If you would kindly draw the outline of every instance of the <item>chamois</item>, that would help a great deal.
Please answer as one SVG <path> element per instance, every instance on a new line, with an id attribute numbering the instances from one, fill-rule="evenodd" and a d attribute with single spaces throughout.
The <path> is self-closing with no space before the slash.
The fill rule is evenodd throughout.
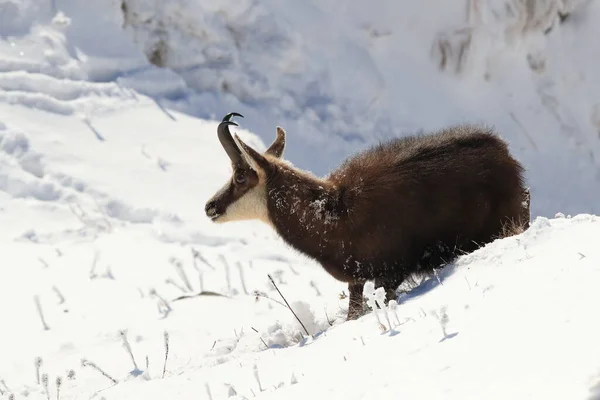
<path id="1" fill-rule="evenodd" d="M 218 127 L 218 137 L 232 164 L 232 178 L 205 204 L 206 215 L 216 223 L 231 221 L 257 219 L 269 225 L 293 248 L 319 262 L 326 271 L 337 280 L 348 283 L 349 299 L 348 320 L 358 318 L 363 312 L 363 286 L 366 281 L 374 281 L 376 287 L 384 286 L 387 301 L 394 298 L 397 287 L 411 274 L 432 272 L 457 256 L 472 251 L 504 234 L 507 226 L 523 229 L 529 225 L 529 191 L 524 187 L 523 168 L 509 153 L 507 144 L 488 128 L 469 125 L 458 125 L 432 133 L 392 139 L 369 148 L 349 158 L 326 178 L 320 178 L 290 165 L 282 159 L 287 133 L 277 125 L 275 141 L 261 154 L 241 140 L 236 133 L 233 138 L 228 126 L 238 125 L 230 120 L 237 112 L 225 115 Z"/>

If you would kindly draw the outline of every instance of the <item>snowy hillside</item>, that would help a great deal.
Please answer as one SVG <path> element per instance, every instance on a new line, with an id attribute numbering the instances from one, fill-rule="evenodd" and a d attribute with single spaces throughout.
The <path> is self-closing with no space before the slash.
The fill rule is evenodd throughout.
<path id="1" fill-rule="evenodd" d="M 515 398 L 600 399 L 600 324 L 596 319 L 600 279 L 598 173 L 600 106 L 598 74 L 598 2 L 563 2 L 575 10 L 560 26 L 556 21 L 558 1 L 517 3 L 550 7 L 524 7 L 511 18 L 502 1 L 441 2 L 434 14 L 418 3 L 404 8 L 385 0 L 377 10 L 358 5 L 341 7 L 333 0 L 295 4 L 186 0 L 168 2 L 92 0 L 0 0 L 0 399 L 216 399 L 394 398 L 495 399 Z M 230 175 L 228 160 L 216 137 L 217 118 L 234 109 L 246 115 L 238 134 L 258 150 L 274 137 L 277 123 L 289 130 L 287 157 L 295 164 L 323 174 L 349 153 L 384 137 L 465 120 L 494 123 L 529 170 L 533 215 L 542 215 L 525 234 L 495 242 L 445 268 L 441 274 L 400 297 L 398 306 L 346 323 L 346 288 L 309 260 L 287 248 L 269 228 L 251 222 L 217 226 L 204 218 L 204 203 Z M 440 68 L 434 45 L 436 34 L 466 27 L 473 33 L 468 59 L 460 75 Z M 286 307 L 269 277 L 273 279 L 309 332 L 309 336 Z M 169 341 L 165 365 L 165 332 Z M 459 30 L 450 42 L 463 36 Z"/>
<path id="2" fill-rule="evenodd" d="M 286 249 L 269 231 L 251 223 L 230 228 L 211 226 L 200 216 L 201 203 L 228 175 L 225 157 L 213 140 L 216 124 L 195 120 L 174 111 L 169 117 L 141 95 L 138 102 L 94 119 L 89 126 L 74 117 L 42 112 L 23 105 L 3 105 L 2 156 L 0 299 L 2 320 L 0 376 L 3 393 L 15 392 L 17 398 L 46 399 L 45 389 L 36 383 L 35 357 L 43 358 L 39 375 L 48 374 L 51 399 L 56 395 L 55 379 L 61 376 L 60 398 L 146 399 L 151 398 L 226 398 L 235 392 L 241 398 L 364 398 L 410 397 L 415 398 L 589 398 L 599 390 L 600 354 L 596 344 L 600 329 L 595 313 L 600 279 L 600 255 L 597 248 L 600 226 L 599 218 L 583 214 L 573 218 L 537 219 L 532 228 L 521 236 L 502 240 L 464 258 L 440 275 L 441 285 L 434 278 L 403 298 L 395 311 L 377 315 L 387 330 L 382 331 L 374 313 L 356 321 L 342 323 L 348 302 L 337 297 L 345 288 L 312 263 Z M 266 274 L 271 275 L 313 337 L 303 337 L 303 330 L 282 303 Z M 173 301 L 177 297 L 202 291 L 221 293 L 230 297 L 203 296 Z M 119 332 L 125 329 L 138 369 L 132 363 Z M 169 356 L 163 380 L 164 332 L 169 333 Z M 94 363 L 119 383 L 115 384 L 82 360 Z M 209 171 L 198 166 L 215 164 Z"/>

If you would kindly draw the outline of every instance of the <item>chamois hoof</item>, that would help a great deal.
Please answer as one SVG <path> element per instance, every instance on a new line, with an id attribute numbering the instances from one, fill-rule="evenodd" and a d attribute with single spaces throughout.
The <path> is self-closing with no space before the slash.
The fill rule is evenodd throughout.
<path id="1" fill-rule="evenodd" d="M 355 320 L 363 316 L 370 311 L 367 307 L 365 302 L 363 300 L 362 304 L 350 304 L 349 307 L 347 316 L 346 321 Z"/>
<path id="2" fill-rule="evenodd" d="M 347 316 L 346 321 L 355 320 L 361 317 L 361 316 L 365 314 L 361 311 L 357 311 L 349 311 Z"/>

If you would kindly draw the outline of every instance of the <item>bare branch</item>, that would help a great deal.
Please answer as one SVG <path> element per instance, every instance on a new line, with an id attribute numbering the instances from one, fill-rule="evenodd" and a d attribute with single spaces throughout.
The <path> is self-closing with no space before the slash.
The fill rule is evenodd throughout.
<path id="1" fill-rule="evenodd" d="M 292 313 L 297 320 L 305 331 L 308 336 L 310 336 L 309 332 L 296 314 L 290 306 L 289 304 L 275 283 L 273 279 L 269 273 L 268 276 L 271 282 L 282 298 L 286 304 L 288 308 Z"/>

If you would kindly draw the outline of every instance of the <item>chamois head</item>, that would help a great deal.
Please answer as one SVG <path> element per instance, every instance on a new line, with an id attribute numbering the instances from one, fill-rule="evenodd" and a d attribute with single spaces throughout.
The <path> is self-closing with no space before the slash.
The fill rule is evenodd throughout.
<path id="1" fill-rule="evenodd" d="M 229 113 L 224 117 L 217 130 L 219 140 L 230 159 L 233 172 L 231 177 L 227 183 L 206 203 L 205 208 L 206 215 L 214 222 L 219 223 L 234 221 L 257 219 L 269 224 L 267 206 L 266 179 L 273 160 L 281 158 L 285 147 L 285 131 L 279 126 L 276 130 L 276 138 L 265 152 L 261 154 L 245 143 L 236 134 L 232 136 L 228 126 L 237 124 L 229 120 L 234 116 L 244 117 L 237 113 Z"/>

